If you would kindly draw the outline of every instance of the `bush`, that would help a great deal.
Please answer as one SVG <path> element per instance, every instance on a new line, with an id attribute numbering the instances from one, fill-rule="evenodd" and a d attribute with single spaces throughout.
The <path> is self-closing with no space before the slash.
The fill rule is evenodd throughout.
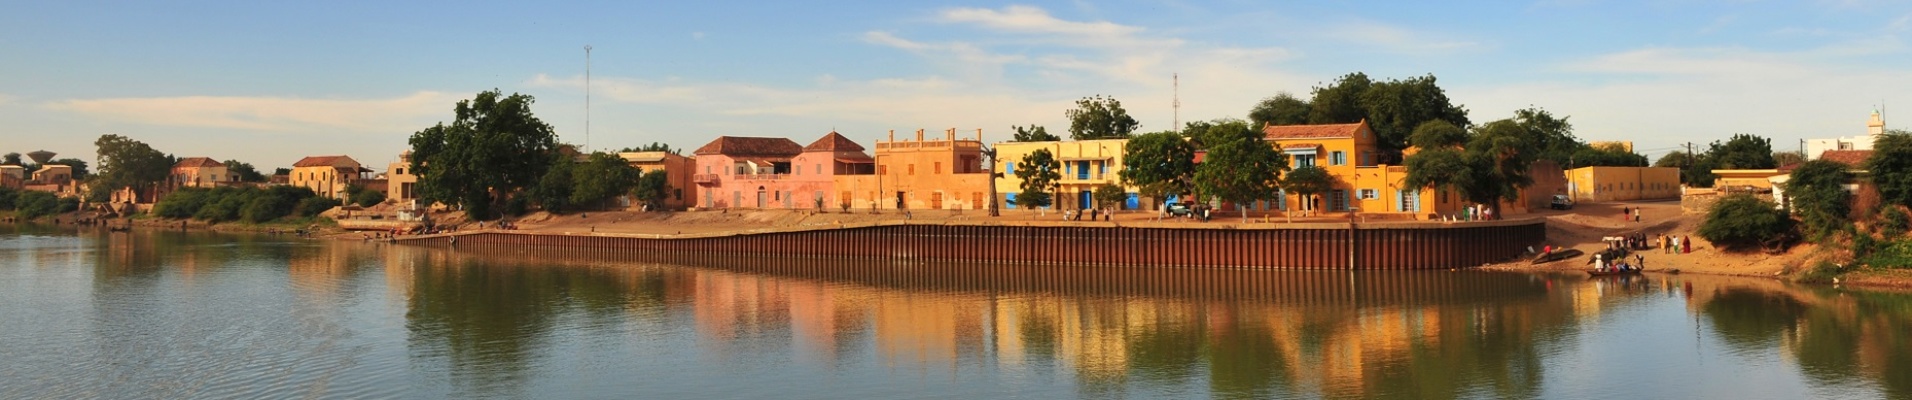
<path id="1" fill-rule="evenodd" d="M 1775 203 L 1759 199 L 1748 194 L 1734 194 L 1724 197 L 1715 203 L 1700 227 L 1698 234 L 1722 248 L 1730 250 L 1744 250 L 1756 248 L 1769 241 L 1784 240 L 1793 233 L 1793 220 L 1782 210 L 1777 209 Z"/>
<path id="2" fill-rule="evenodd" d="M 338 206 L 342 204 L 339 200 L 318 196 L 314 196 L 305 198 L 299 201 L 295 208 L 295 213 L 301 217 L 312 217 Z"/>
<path id="3" fill-rule="evenodd" d="M 361 207 L 370 207 L 386 201 L 386 195 L 383 191 L 365 190 L 361 190 L 352 194 L 350 197 L 352 203 Z"/>
<path id="4" fill-rule="evenodd" d="M 0 187 L 0 210 L 12 210 L 16 208 L 16 201 L 20 195 L 20 191 L 10 188 L 4 187 Z"/>
<path id="5" fill-rule="evenodd" d="M 1912 215 L 1910 215 L 1902 208 L 1896 205 L 1886 205 L 1880 214 L 1877 224 L 1882 235 L 1888 239 L 1897 239 L 1904 235 L 1912 224 Z"/>
<path id="6" fill-rule="evenodd" d="M 18 212 L 18 216 L 22 219 L 28 220 L 61 213 L 62 206 L 59 198 L 52 193 L 37 191 L 21 191 L 15 200 L 15 208 Z"/>
<path id="7" fill-rule="evenodd" d="M 192 218 L 206 204 L 209 191 L 197 188 L 185 188 L 173 192 L 158 201 L 154 206 L 153 214 L 161 217 L 179 219 Z"/>

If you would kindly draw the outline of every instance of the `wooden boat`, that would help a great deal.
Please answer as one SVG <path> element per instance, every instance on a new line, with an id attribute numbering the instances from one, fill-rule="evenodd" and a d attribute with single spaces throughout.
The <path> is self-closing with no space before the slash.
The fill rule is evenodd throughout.
<path id="1" fill-rule="evenodd" d="M 1577 257 L 1585 253 L 1580 250 L 1576 249 L 1563 249 L 1539 255 L 1532 260 L 1530 264 L 1539 264 Z"/>
<path id="2" fill-rule="evenodd" d="M 1586 271 L 1591 277 L 1610 276 L 1633 275 L 1637 275 L 1644 271 L 1637 269 L 1628 269 L 1626 270 L 1618 270 L 1600 271 L 1590 270 Z"/>

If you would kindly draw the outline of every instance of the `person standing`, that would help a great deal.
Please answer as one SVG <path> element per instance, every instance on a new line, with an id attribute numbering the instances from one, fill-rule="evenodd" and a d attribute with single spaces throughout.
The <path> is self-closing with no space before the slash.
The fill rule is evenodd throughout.
<path id="1" fill-rule="evenodd" d="M 1680 252 L 1683 254 L 1690 254 L 1691 246 L 1690 237 L 1682 236 L 1681 241 L 1681 248 Z"/>

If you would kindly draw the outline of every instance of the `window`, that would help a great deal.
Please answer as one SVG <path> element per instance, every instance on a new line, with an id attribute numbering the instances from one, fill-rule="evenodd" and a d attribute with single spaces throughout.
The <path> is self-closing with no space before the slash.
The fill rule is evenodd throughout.
<path id="1" fill-rule="evenodd" d="M 1406 190 L 1398 193 L 1400 199 L 1399 204 L 1399 210 L 1409 212 L 1420 212 L 1419 201 L 1419 194 L 1418 189 L 1414 190 Z"/>
<path id="2" fill-rule="evenodd" d="M 396 174 L 399 175 L 403 175 L 405 174 L 404 170 L 405 172 L 404 168 L 399 168 L 397 169 L 396 170 Z"/>
<path id="3" fill-rule="evenodd" d="M 879 165 L 878 168 L 878 173 L 879 175 L 883 174 L 887 174 L 887 166 L 885 165 Z"/>
<path id="4" fill-rule="evenodd" d="M 1315 166 L 1315 153 L 1305 153 L 1292 155 L 1294 162 L 1293 168 L 1298 168 L 1311 167 Z"/>
<path id="5" fill-rule="evenodd" d="M 933 173 L 936 174 L 941 174 L 942 172 L 941 163 L 936 161 L 933 165 Z"/>
<path id="6" fill-rule="evenodd" d="M 793 168 L 792 171 L 793 169 L 792 173 L 795 175 L 801 175 L 801 168 Z"/>
<path id="7" fill-rule="evenodd" d="M 1378 197 L 1375 189 L 1359 189 L 1359 198 L 1364 200 L 1368 200 L 1375 199 Z"/>
<path id="8" fill-rule="evenodd" d="M 1348 209 L 1348 197 L 1349 193 L 1345 190 L 1332 190 L 1330 198 L 1330 210 L 1337 211 L 1344 211 Z"/>
<path id="9" fill-rule="evenodd" d="M 1007 174 L 1014 174 L 1015 170 L 1014 165 L 1015 167 L 1015 162 L 1004 162 L 1004 172 Z"/>
<path id="10" fill-rule="evenodd" d="M 1342 151 L 1334 151 L 1330 153 L 1330 165 L 1335 165 L 1337 166 L 1346 164 L 1345 153 Z"/>
<path id="11" fill-rule="evenodd" d="M 821 174 L 821 164 L 819 163 L 814 165 L 814 174 L 822 175 Z"/>
<path id="12" fill-rule="evenodd" d="M 673 189 L 673 194 L 674 200 L 681 201 L 683 198 L 683 192 L 681 188 Z M 406 191 L 409 193 L 409 184 L 408 182 Z M 407 197 L 410 197 L 408 193 Z"/>
<path id="13" fill-rule="evenodd" d="M 908 175 L 915 175 L 915 171 L 914 164 L 909 164 L 908 163 L 907 168 Z"/>
<path id="14" fill-rule="evenodd" d="M 710 174 L 713 173 L 712 170 L 713 167 L 708 165 L 706 167 L 706 174 Z"/>

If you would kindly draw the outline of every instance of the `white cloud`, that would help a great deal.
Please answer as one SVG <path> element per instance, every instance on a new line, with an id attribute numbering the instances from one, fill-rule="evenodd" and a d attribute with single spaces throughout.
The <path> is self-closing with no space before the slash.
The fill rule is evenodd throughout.
<path id="1" fill-rule="evenodd" d="M 1062 20 L 1049 15 L 1045 10 L 1033 6 L 1012 5 L 1000 10 L 976 8 L 953 8 L 944 10 L 940 15 L 941 19 L 947 22 L 978 24 L 992 29 L 1015 32 L 1042 34 L 1061 34 L 1075 36 L 1104 37 L 1116 37 L 1125 36 L 1142 31 L 1142 28 L 1117 24 L 1105 21 L 1089 22 L 1081 22 Z"/>
<path id="2" fill-rule="evenodd" d="M 1430 32 L 1417 31 L 1398 26 L 1370 21 L 1356 20 L 1336 24 L 1326 30 L 1330 33 L 1326 37 L 1362 44 L 1397 53 L 1423 54 L 1446 53 L 1462 50 L 1470 50 L 1484 47 L 1481 43 L 1449 38 Z"/>
<path id="3" fill-rule="evenodd" d="M 411 132 L 434 120 L 448 119 L 451 107 L 459 98 L 439 92 L 422 91 L 401 97 L 381 99 L 317 99 L 274 97 L 237 97 L 203 96 L 86 99 L 57 101 L 46 104 L 47 108 L 140 124 L 282 132 L 316 131 L 374 133 Z"/>

